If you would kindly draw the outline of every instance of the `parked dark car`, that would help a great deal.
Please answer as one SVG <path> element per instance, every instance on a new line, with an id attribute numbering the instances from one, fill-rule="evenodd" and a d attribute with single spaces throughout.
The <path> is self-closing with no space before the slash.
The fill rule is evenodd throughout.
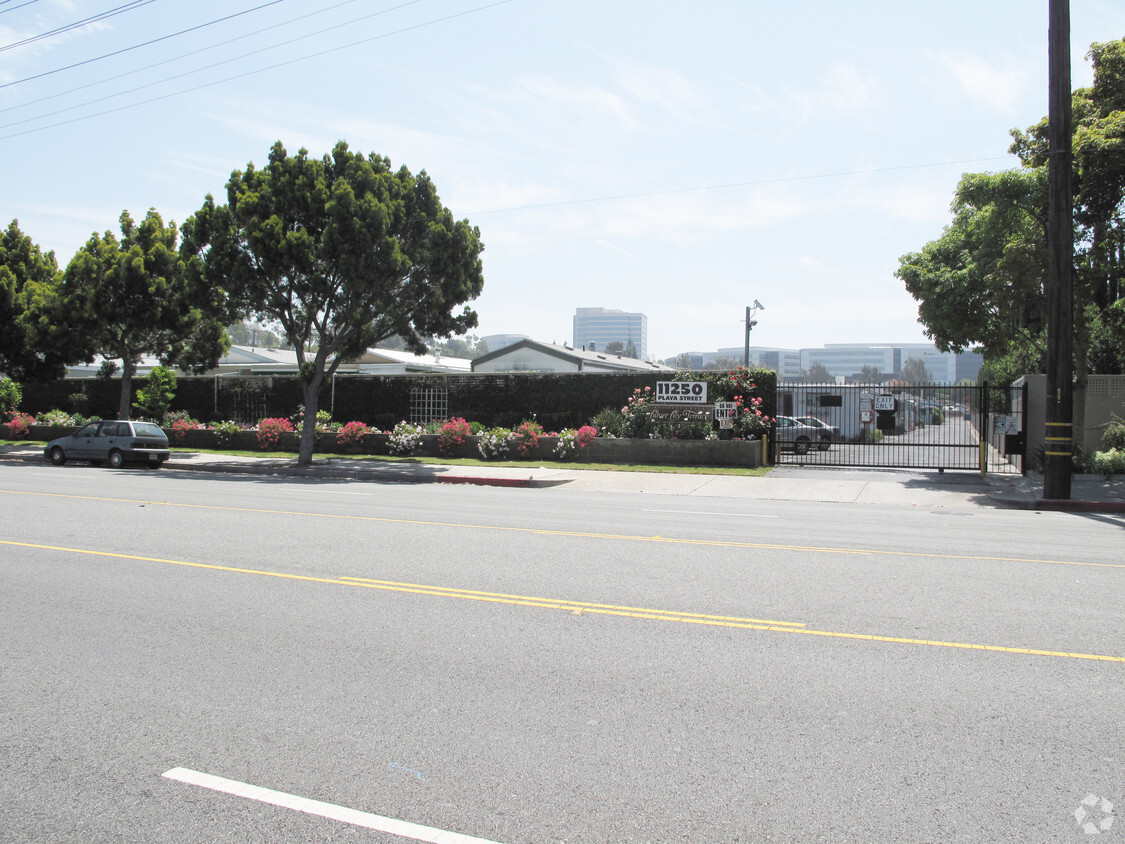
<path id="1" fill-rule="evenodd" d="M 840 437 L 840 428 L 829 425 L 816 417 L 807 416 L 795 417 L 799 423 L 813 427 L 820 429 L 819 450 L 828 450 L 833 440 L 838 441 Z"/>
<path id="2" fill-rule="evenodd" d="M 96 466 L 106 462 L 113 468 L 121 468 L 128 463 L 140 463 L 151 468 L 159 468 L 170 456 L 169 440 L 160 427 L 154 423 L 137 421 L 100 420 L 89 422 L 74 434 L 52 440 L 45 446 L 44 455 L 55 465 L 63 465 L 69 460 L 85 460 Z"/>
<path id="3" fill-rule="evenodd" d="M 817 444 L 818 448 L 826 449 L 821 429 L 816 427 L 801 423 L 795 418 L 783 416 L 778 416 L 776 420 L 776 426 L 778 442 L 783 447 L 792 448 L 795 454 L 801 455 L 807 454 L 813 444 Z"/>

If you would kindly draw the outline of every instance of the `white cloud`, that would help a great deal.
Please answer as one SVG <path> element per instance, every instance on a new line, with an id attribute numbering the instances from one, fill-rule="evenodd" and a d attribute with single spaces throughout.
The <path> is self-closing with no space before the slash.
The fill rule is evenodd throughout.
<path id="1" fill-rule="evenodd" d="M 1007 113 L 1018 113 L 1020 105 L 1035 77 L 1030 68 L 1009 58 L 1003 58 L 998 61 L 989 61 L 979 56 L 961 52 L 935 52 L 933 57 L 950 75 L 960 90 L 979 106 Z"/>
<path id="2" fill-rule="evenodd" d="M 689 79 L 674 71 L 649 65 L 631 65 L 618 68 L 617 79 L 622 89 L 631 99 L 655 106 L 676 118 L 687 119 L 698 111 L 704 99 L 698 89 Z"/>

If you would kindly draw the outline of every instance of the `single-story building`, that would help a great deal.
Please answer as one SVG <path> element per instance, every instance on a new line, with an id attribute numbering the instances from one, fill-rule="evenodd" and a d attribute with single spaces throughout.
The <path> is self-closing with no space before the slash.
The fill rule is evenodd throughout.
<path id="1" fill-rule="evenodd" d="M 538 373 L 611 373 L 635 371 L 672 373 L 676 370 L 662 364 L 644 361 L 611 353 L 582 350 L 528 339 L 524 339 L 474 359 L 471 368 L 472 373 L 510 373 L 515 372 Z"/>

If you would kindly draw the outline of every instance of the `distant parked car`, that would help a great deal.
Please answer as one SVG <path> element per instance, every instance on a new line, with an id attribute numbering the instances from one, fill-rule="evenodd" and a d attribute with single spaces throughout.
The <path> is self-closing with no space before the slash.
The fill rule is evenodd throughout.
<path id="1" fill-rule="evenodd" d="M 830 425 L 815 417 L 807 416 L 795 417 L 799 423 L 820 429 L 820 437 L 818 445 L 820 450 L 828 450 L 833 441 L 838 441 L 840 437 L 840 428 Z"/>
<path id="2" fill-rule="evenodd" d="M 113 468 L 121 468 L 128 463 L 141 463 L 150 468 L 159 468 L 170 456 L 169 441 L 160 427 L 154 423 L 137 421 L 100 420 L 89 422 L 74 434 L 52 440 L 45 446 L 44 455 L 55 465 L 61 466 L 69 460 L 85 460 L 96 466 L 106 462 Z"/>
<path id="3" fill-rule="evenodd" d="M 807 454 L 814 442 L 820 448 L 824 449 L 822 429 L 817 427 L 805 424 L 792 417 L 778 416 L 776 421 L 778 442 L 783 446 L 792 448 L 795 453 L 799 455 Z"/>

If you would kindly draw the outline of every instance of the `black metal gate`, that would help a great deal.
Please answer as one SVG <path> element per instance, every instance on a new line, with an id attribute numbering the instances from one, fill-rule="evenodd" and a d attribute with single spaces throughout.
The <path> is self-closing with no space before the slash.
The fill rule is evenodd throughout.
<path id="1" fill-rule="evenodd" d="M 968 470 L 1015 474 L 1024 472 L 1026 390 L 1022 387 L 991 389 L 986 383 L 978 386 L 928 384 L 780 384 L 777 389 L 777 422 L 772 449 L 777 463 L 810 465 Z"/>

